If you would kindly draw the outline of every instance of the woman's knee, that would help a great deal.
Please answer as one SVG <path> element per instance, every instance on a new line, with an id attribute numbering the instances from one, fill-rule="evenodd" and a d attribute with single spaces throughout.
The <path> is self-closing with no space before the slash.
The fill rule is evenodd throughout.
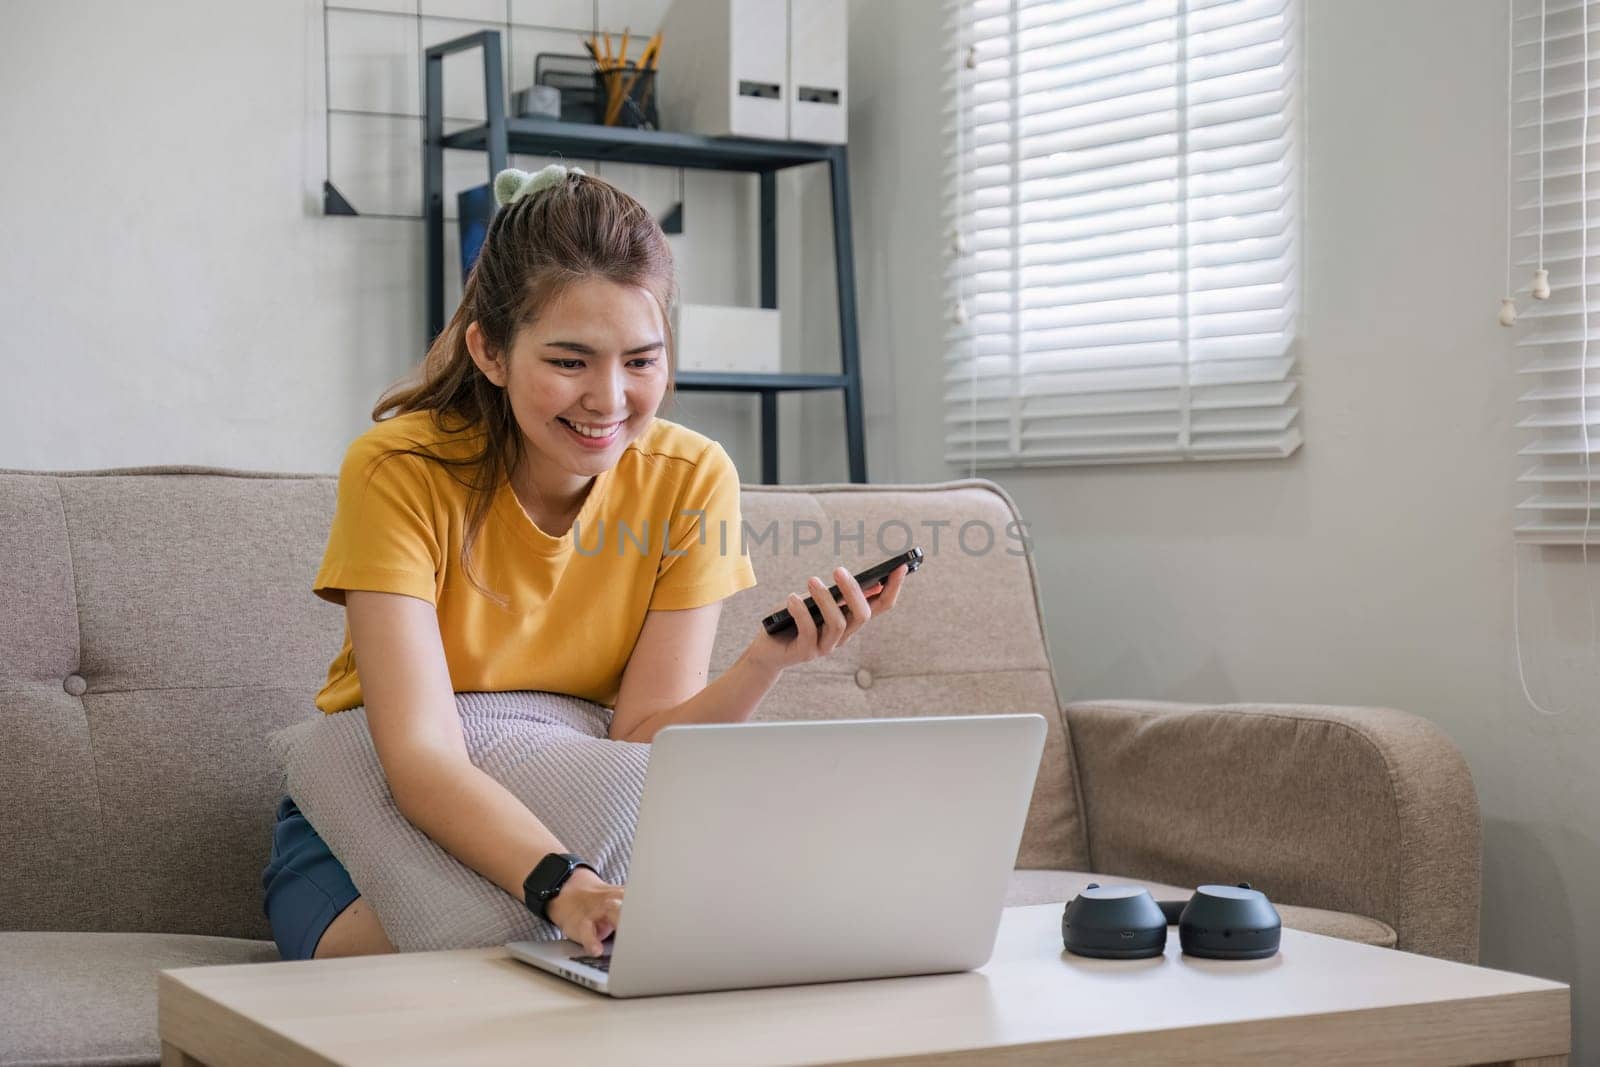
<path id="1" fill-rule="evenodd" d="M 357 897 L 329 925 L 318 942 L 312 958 L 332 958 L 392 953 L 396 951 L 376 915 L 362 897 Z"/>

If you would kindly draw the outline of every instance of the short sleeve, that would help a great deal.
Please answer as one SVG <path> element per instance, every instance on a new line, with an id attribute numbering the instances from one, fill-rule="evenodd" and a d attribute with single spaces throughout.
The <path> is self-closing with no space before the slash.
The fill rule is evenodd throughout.
<path id="1" fill-rule="evenodd" d="M 363 436 L 351 446 L 341 466 L 334 517 L 323 560 L 312 590 L 319 597 L 342 606 L 346 589 L 398 593 L 436 603 L 436 581 L 443 562 L 429 482 L 420 465 L 428 460 L 404 453 L 392 454 L 386 444 Z"/>
<path id="2" fill-rule="evenodd" d="M 662 553 L 649 610 L 680 610 L 709 605 L 757 584 L 754 570 L 743 548 L 740 484 L 737 470 L 721 445 L 713 441 L 697 461 L 677 496 L 678 505 L 668 524 L 670 550 Z"/>

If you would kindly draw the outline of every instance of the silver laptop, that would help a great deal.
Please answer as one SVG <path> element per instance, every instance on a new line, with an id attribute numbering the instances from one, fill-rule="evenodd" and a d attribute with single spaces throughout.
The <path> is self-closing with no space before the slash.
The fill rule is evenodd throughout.
<path id="1" fill-rule="evenodd" d="M 656 734 L 648 768 L 619 923 L 605 955 L 592 959 L 573 941 L 508 943 L 512 956 L 610 996 L 628 997 L 961 971 L 984 965 L 992 951 L 1047 731 L 1042 716 L 1030 714 L 676 726 Z"/>

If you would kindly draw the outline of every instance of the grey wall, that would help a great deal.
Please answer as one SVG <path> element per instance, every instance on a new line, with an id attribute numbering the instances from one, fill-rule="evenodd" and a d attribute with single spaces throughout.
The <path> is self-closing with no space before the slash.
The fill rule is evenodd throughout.
<path id="1" fill-rule="evenodd" d="M 1302 352 L 1305 447 L 1288 461 L 994 472 L 1033 525 L 1053 656 L 1066 700 L 1105 697 L 1358 704 L 1398 707 L 1434 720 L 1465 752 L 1477 782 L 1484 819 L 1483 962 L 1575 983 L 1576 1063 L 1600 1059 L 1600 920 L 1589 903 L 1600 886 L 1600 660 L 1592 622 L 1600 557 L 1586 569 L 1577 551 L 1520 547 L 1522 651 L 1529 688 L 1553 716 L 1536 713 L 1522 697 L 1512 625 L 1512 528 L 1520 446 L 1513 332 L 1495 324 L 1505 260 L 1505 5 L 1499 0 L 1306 0 L 1306 270 Z M 862 303 L 878 390 L 893 385 L 898 407 L 873 429 L 873 479 L 931 480 L 963 473 L 942 462 L 938 360 L 943 317 L 937 281 L 940 135 L 933 56 L 942 45 L 938 23 L 919 0 L 860 0 L 852 23 L 852 150 L 857 168 Z"/>

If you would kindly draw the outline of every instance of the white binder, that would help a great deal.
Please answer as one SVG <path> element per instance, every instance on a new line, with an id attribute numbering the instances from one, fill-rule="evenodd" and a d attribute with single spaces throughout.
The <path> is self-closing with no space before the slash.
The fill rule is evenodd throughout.
<path id="1" fill-rule="evenodd" d="M 656 89 L 662 129 L 716 136 L 737 136 L 776 139 L 788 139 L 787 25 L 789 0 L 675 0 L 661 24 L 662 43 Z"/>
<path id="2" fill-rule="evenodd" d="M 791 140 L 843 144 L 847 142 L 848 14 L 846 0 L 789 0 L 788 19 L 788 135 Z"/>

